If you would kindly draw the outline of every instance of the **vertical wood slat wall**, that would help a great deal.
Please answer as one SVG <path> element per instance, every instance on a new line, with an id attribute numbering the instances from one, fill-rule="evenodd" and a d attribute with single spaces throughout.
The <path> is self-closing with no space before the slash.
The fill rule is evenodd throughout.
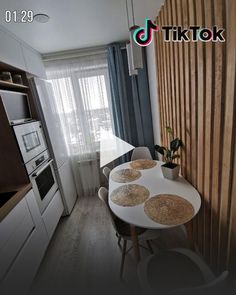
<path id="1" fill-rule="evenodd" d="M 236 114 L 236 85 L 235 81 L 236 65 L 236 36 L 235 32 L 236 18 L 234 14 L 236 10 L 236 0 L 166 0 L 157 18 L 157 23 L 160 29 L 165 25 L 188 27 L 196 24 L 203 27 L 211 27 L 215 25 L 226 29 L 225 34 L 226 42 L 164 42 L 163 31 L 157 32 L 155 37 L 156 47 L 157 73 L 160 109 L 161 131 L 162 144 L 166 146 L 170 142 L 164 126 L 172 126 L 176 136 L 181 137 L 185 144 L 184 148 L 181 153 L 181 168 L 183 176 L 196 187 L 202 198 L 202 208 L 191 224 L 192 238 L 198 249 L 216 272 L 228 268 L 236 267 L 236 156 L 235 152 Z"/>

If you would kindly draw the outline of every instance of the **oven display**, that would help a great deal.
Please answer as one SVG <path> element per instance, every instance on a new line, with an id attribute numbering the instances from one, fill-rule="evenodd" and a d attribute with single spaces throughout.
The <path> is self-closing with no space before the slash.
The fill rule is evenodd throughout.
<path id="1" fill-rule="evenodd" d="M 36 166 L 38 166 L 45 160 L 45 156 L 44 155 L 42 156 L 35 161 Z"/>

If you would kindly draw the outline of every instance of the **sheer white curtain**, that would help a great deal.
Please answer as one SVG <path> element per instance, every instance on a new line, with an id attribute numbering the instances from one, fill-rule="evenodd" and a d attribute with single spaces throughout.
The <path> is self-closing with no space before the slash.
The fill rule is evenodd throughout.
<path id="1" fill-rule="evenodd" d="M 77 187 L 79 194 L 89 195 L 93 195 L 100 184 L 99 169 L 99 151 L 100 127 L 108 131 L 112 131 L 111 105 L 106 54 L 97 54 L 84 57 L 64 60 L 51 61 L 46 63 L 46 67 L 47 77 L 52 83 L 55 96 L 57 109 L 66 141 L 68 152 L 71 159 Z"/>

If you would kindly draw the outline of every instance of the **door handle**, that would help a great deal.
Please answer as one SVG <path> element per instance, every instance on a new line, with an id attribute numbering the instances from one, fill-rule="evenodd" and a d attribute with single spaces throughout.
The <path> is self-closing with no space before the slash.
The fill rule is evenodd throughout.
<path id="1" fill-rule="evenodd" d="M 38 175 L 42 173 L 42 171 L 44 171 L 53 161 L 53 159 L 52 159 L 50 160 L 49 160 L 47 164 L 38 171 L 32 174 L 32 178 L 33 176 L 34 178 L 38 176 Z"/>

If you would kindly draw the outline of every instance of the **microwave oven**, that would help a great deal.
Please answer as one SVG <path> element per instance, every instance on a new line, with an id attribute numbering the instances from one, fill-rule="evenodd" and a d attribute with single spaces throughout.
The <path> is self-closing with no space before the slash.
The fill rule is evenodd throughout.
<path id="1" fill-rule="evenodd" d="M 41 124 L 39 121 L 34 121 L 36 122 L 31 122 L 19 125 L 12 126 L 19 146 L 19 148 L 22 156 L 25 164 L 26 163 L 27 163 L 47 149 L 47 147 L 44 135 Z"/>
<path id="2" fill-rule="evenodd" d="M 10 125 L 13 125 L 27 122 L 32 120 L 31 112 L 28 97 L 29 96 L 25 93 L 16 92 L 10 91 L 0 90 L 0 97 L 1 99 L 7 115 Z"/>

